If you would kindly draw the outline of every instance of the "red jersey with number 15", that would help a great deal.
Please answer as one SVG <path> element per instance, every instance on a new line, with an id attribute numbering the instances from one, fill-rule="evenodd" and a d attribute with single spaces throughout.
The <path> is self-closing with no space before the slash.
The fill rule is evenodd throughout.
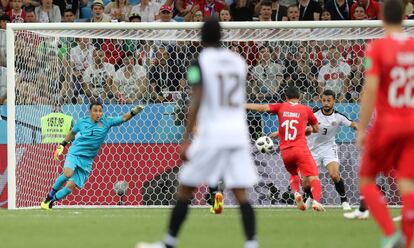
<path id="1" fill-rule="evenodd" d="M 414 121 L 414 39 L 410 37 L 405 33 L 395 33 L 382 39 L 374 40 L 367 46 L 365 62 L 366 72 L 366 76 L 377 76 L 379 79 L 379 86 L 376 101 L 376 109 L 378 112 L 376 123 L 383 120 L 392 121 L 391 119 L 404 122 L 404 120 L 411 122 Z M 408 125 L 411 123 L 405 123 Z"/>
<path id="2" fill-rule="evenodd" d="M 284 102 L 285 103 L 269 104 L 270 112 L 278 115 L 279 125 L 278 132 L 279 130 L 280 147 L 282 150 L 291 147 L 306 146 L 307 148 L 307 143 L 305 134 L 306 128 L 308 124 L 313 125 L 317 124 L 318 122 L 311 108 L 300 103 Z"/>

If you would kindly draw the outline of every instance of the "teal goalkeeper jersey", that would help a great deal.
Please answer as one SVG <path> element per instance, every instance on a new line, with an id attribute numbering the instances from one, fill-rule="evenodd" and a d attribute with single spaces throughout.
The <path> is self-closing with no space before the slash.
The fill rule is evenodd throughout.
<path id="1" fill-rule="evenodd" d="M 101 146 L 105 139 L 107 134 L 111 127 L 119 125 L 123 123 L 123 116 L 109 117 L 103 116 L 100 121 L 96 123 L 91 120 L 90 117 L 86 117 L 79 119 L 75 125 L 72 130 L 76 135 L 75 139 L 73 143 L 68 152 L 68 154 L 94 159 L 97 155 L 99 151 Z"/>

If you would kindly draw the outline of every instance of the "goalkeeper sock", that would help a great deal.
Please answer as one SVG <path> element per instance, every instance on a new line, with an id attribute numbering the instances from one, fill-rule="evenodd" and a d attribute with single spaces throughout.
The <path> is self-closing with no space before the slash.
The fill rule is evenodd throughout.
<path id="1" fill-rule="evenodd" d="M 184 222 L 188 212 L 188 200 L 183 200 L 179 199 L 176 204 L 171 214 L 171 218 L 170 218 L 168 235 L 174 238 L 177 237 L 178 234 L 182 224 Z M 167 239 L 166 238 L 165 243 L 168 247 L 169 244 L 172 248 L 176 245 L 172 243 L 167 243 L 167 242 L 172 239 Z"/>
<path id="2" fill-rule="evenodd" d="M 390 213 L 388 210 L 386 201 L 383 194 L 382 194 L 374 183 L 362 186 L 361 193 L 364 197 L 365 202 L 372 215 L 382 230 L 384 235 L 388 237 L 395 233 L 395 227 L 392 220 Z"/>
<path id="3" fill-rule="evenodd" d="M 56 193 L 63 185 L 63 184 L 67 182 L 69 178 L 67 177 L 62 173 L 55 181 L 55 183 L 53 184 L 51 192 L 50 191 L 49 196 L 52 198 Z M 52 191 L 53 191 L 55 192 L 52 193 Z"/>
<path id="4" fill-rule="evenodd" d="M 248 202 L 243 202 L 245 203 L 240 203 L 240 207 L 244 229 L 245 234 L 247 242 L 248 241 L 255 240 L 256 229 L 255 224 L 255 215 L 252 207 L 250 203 Z"/>
<path id="5" fill-rule="evenodd" d="M 405 194 L 401 196 L 403 202 L 402 217 L 402 231 L 405 237 L 406 241 L 406 247 L 411 247 L 411 244 L 413 240 L 414 230 L 414 193 L 408 193 L 410 194 Z"/>
<path id="6" fill-rule="evenodd" d="M 342 177 L 338 182 L 334 182 L 336 191 L 337 191 L 340 197 L 341 203 L 349 201 L 348 200 L 346 196 L 346 195 L 344 183 L 342 179 Z"/>
<path id="7" fill-rule="evenodd" d="M 58 191 L 53 198 L 52 201 L 53 202 L 60 200 L 68 195 L 72 192 L 69 188 L 65 186 L 65 187 Z"/>

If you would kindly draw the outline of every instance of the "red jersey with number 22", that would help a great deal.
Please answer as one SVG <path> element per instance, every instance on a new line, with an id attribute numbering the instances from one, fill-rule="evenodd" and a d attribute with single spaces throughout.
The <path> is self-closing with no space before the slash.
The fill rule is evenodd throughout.
<path id="1" fill-rule="evenodd" d="M 313 125 L 317 124 L 318 122 L 311 108 L 307 106 L 303 105 L 299 103 L 287 102 L 283 102 L 285 103 L 269 104 L 270 112 L 278 115 L 279 125 L 278 132 L 279 130 L 280 147 L 282 150 L 293 146 L 298 147 L 307 147 L 307 143 L 305 134 L 306 128 L 308 124 Z"/>

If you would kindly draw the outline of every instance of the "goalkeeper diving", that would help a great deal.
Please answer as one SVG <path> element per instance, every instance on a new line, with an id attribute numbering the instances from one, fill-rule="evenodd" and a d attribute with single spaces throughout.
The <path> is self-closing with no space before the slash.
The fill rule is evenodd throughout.
<path id="1" fill-rule="evenodd" d="M 64 165 L 63 172 L 56 180 L 46 198 L 41 204 L 41 209 L 49 209 L 53 207 L 54 202 L 61 200 L 74 191 L 76 187 L 82 189 L 91 173 L 93 161 L 97 155 L 111 127 L 120 125 L 129 120 L 143 110 L 145 106 L 139 105 L 132 108 L 131 111 L 122 116 L 112 117 L 103 116 L 103 105 L 99 102 L 92 102 L 89 107 L 89 116 L 79 119 L 72 129 L 58 146 L 54 153 L 54 159 L 58 160 L 60 155 L 62 154 L 66 145 L 73 141 L 65 160 Z"/>

